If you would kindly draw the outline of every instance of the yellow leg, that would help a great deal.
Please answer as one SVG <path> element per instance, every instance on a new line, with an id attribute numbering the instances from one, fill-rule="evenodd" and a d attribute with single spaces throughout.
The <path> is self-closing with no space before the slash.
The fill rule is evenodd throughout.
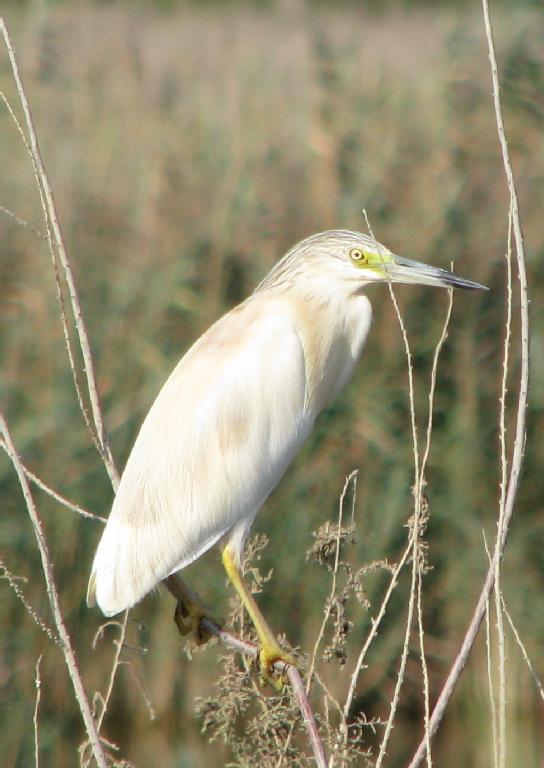
<path id="1" fill-rule="evenodd" d="M 165 585 L 177 601 L 174 620 L 181 635 L 186 635 L 192 633 L 194 640 L 199 644 L 205 643 L 210 637 L 201 625 L 201 619 L 206 618 L 221 626 L 222 622 L 215 617 L 210 610 L 203 602 L 197 593 L 184 582 L 179 575 L 175 574 L 164 579 Z"/>
<path id="2" fill-rule="evenodd" d="M 257 632 L 261 646 L 259 657 L 260 663 L 265 675 L 271 676 L 273 662 L 282 661 L 287 664 L 296 666 L 295 659 L 281 649 L 271 629 L 259 608 L 253 596 L 244 584 L 237 561 L 228 545 L 222 551 L 222 561 L 229 579 L 243 603 L 250 617 Z"/>

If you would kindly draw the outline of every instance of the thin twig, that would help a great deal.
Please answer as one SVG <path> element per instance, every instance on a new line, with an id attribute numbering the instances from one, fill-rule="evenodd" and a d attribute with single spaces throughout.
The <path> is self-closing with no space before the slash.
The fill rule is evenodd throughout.
<path id="1" fill-rule="evenodd" d="M 92 646 L 94 651 L 98 639 L 102 634 L 106 626 L 113 626 L 120 629 L 118 638 L 113 641 L 115 648 L 114 656 L 105 694 L 96 693 L 94 701 L 99 701 L 101 706 L 99 714 L 96 714 L 96 705 L 93 713 L 97 723 L 97 729 L 100 734 L 103 723 L 113 692 L 114 687 L 121 664 L 121 655 L 122 651 L 125 646 L 125 641 L 129 611 L 125 609 L 122 619 L 109 621 L 102 625 L 95 636 Z M 90 755 L 87 754 L 87 745 L 83 744 L 81 748 L 81 763 L 83 768 L 87 768 L 90 762 Z"/>
<path id="2" fill-rule="evenodd" d="M 18 599 L 20 600 L 28 614 L 39 628 L 45 633 L 54 644 L 61 645 L 60 639 L 45 622 L 30 603 L 22 591 L 18 583 L 19 580 L 27 580 L 22 577 L 15 576 L 8 568 L 0 556 L 0 578 L 5 578 Z"/>
<path id="3" fill-rule="evenodd" d="M 149 719 L 152 721 L 156 719 L 156 713 L 151 700 L 145 688 L 144 684 L 135 670 L 133 664 L 128 661 L 119 661 L 119 667 L 126 667 L 132 676 L 135 683 L 140 692 L 140 693 L 148 711 Z"/>
<path id="4" fill-rule="evenodd" d="M 36 673 L 35 682 L 36 692 L 34 714 L 33 718 L 34 730 L 35 765 L 35 768 L 39 768 L 39 707 L 41 696 L 41 688 L 40 665 L 42 658 L 42 654 L 40 654 L 37 660 L 35 668 Z"/>
<path id="5" fill-rule="evenodd" d="M 508 380 L 512 318 L 512 202 L 510 201 L 508 224 L 506 259 L 507 265 L 507 303 L 506 328 L 503 353 L 503 373 L 501 385 L 499 423 L 500 458 L 501 467 L 499 515 L 497 537 L 501 538 L 504 525 L 505 504 L 508 475 L 506 428 L 506 401 Z M 506 663 L 505 634 L 501 598 L 501 567 L 500 559 L 495 559 L 495 583 L 494 590 L 498 652 L 499 691 L 498 706 L 498 768 L 506 768 Z"/>
<path id="6" fill-rule="evenodd" d="M 0 31 L 3 35 L 15 82 L 26 122 L 32 156 L 38 172 L 41 187 L 46 203 L 48 216 L 54 236 L 54 244 L 62 265 L 68 287 L 73 314 L 84 364 L 88 391 L 94 423 L 99 441 L 102 457 L 114 488 L 118 486 L 119 476 L 116 470 L 107 433 L 104 425 L 90 345 L 85 325 L 82 319 L 82 313 L 73 273 L 68 259 L 58 218 L 52 190 L 41 155 L 28 101 L 22 82 L 11 39 L 4 19 L 0 16 Z"/>
<path id="7" fill-rule="evenodd" d="M 380 768 L 385 758 L 388 743 L 393 727 L 401 689 L 404 680 L 415 605 L 415 598 L 416 594 L 415 585 L 417 581 L 418 565 L 417 551 L 418 531 L 415 519 L 414 524 L 411 534 L 410 549 L 412 556 L 412 572 L 411 585 L 404 638 L 398 674 L 392 699 L 390 705 L 390 713 L 387 721 L 376 764 L 376 768 Z"/>
<path id="8" fill-rule="evenodd" d="M 517 643 L 524 659 L 532 676 L 540 696 L 544 702 L 544 686 L 537 673 L 528 655 L 527 651 L 510 614 L 507 608 L 503 597 L 501 595 L 502 607 L 503 611 L 506 616 Z"/>
<path id="9" fill-rule="evenodd" d="M 387 590 L 381 604 L 376 618 L 371 621 L 371 630 L 360 652 L 350 679 L 350 684 L 343 710 L 344 727 L 345 729 L 344 737 L 347 738 L 347 722 L 353 701 L 356 685 L 366 657 L 369 648 L 377 633 L 391 597 L 397 585 L 400 573 L 406 562 L 411 552 L 411 542 L 409 542 L 405 549 L 401 558 L 392 574 Z"/>
<path id="10" fill-rule="evenodd" d="M 424 730 L 426 742 L 426 756 L 428 768 L 432 768 L 432 757 L 431 744 L 429 730 L 430 706 L 430 689 L 427 660 L 425 655 L 424 632 L 422 601 L 423 574 L 420 569 L 418 574 L 417 587 L 417 622 L 421 664 L 423 680 L 424 714 Z"/>
<path id="11" fill-rule="evenodd" d="M 327 768 L 327 761 L 325 751 L 319 733 L 313 712 L 309 703 L 303 683 L 299 672 L 297 668 L 293 666 L 288 666 L 286 674 L 291 684 L 291 688 L 299 706 L 310 741 L 314 755 L 315 760 L 318 768 Z"/>
<path id="12" fill-rule="evenodd" d="M 490 624 L 490 604 L 488 600 L 485 607 L 485 622 L 486 644 L 487 675 L 488 679 L 488 687 L 490 702 L 492 729 L 493 755 L 493 764 L 494 768 L 498 768 L 498 747 L 497 724 L 497 715 L 495 694 L 492 667 L 492 654 Z"/>
<path id="13" fill-rule="evenodd" d="M 355 499 L 358 470 L 354 470 L 346 478 L 340 498 L 338 516 L 335 561 L 332 576 L 331 588 L 328 599 L 325 604 L 324 615 L 314 646 L 307 675 L 306 688 L 306 693 L 308 696 L 314 676 L 318 650 L 324 635 L 326 627 L 332 612 L 336 590 L 340 551 L 340 543 L 342 526 L 344 502 L 349 485 L 353 480 L 354 486 L 353 498 Z M 281 768 L 291 742 L 295 726 L 295 722 L 291 726 L 283 747 L 282 752 L 276 765 L 276 768 Z M 352 509 L 352 523 L 354 518 L 353 502 Z M 340 712 L 342 711 L 335 699 L 335 701 Z M 326 694 L 331 696 L 327 689 Z"/>
<path id="14" fill-rule="evenodd" d="M 343 509 L 345 498 L 349 485 L 353 479 L 355 487 L 358 471 L 354 470 L 347 477 L 340 497 L 337 528 L 335 560 L 332 576 L 332 580 L 330 593 L 325 605 L 324 615 L 312 653 L 307 680 L 307 693 L 309 692 L 314 671 L 319 647 L 324 634 L 327 623 L 330 617 L 334 602 L 336 591 L 337 578 L 340 552 L 340 543 L 342 527 Z"/>
<path id="15" fill-rule="evenodd" d="M 448 329 L 452 313 L 454 296 L 453 291 L 450 288 L 448 305 L 441 335 L 435 348 L 428 399 L 428 416 L 426 434 L 426 442 L 420 470 L 417 493 L 419 509 L 423 503 L 423 489 L 425 485 L 425 472 L 430 454 L 434 415 L 434 404 L 439 358 L 447 338 Z M 418 574 L 418 582 L 417 586 L 418 594 L 417 606 L 418 610 L 418 632 L 420 648 L 420 656 L 423 679 L 424 699 L 424 734 L 426 742 L 426 756 L 428 768 L 432 768 L 432 761 L 431 742 L 429 730 L 430 710 L 430 698 L 428 671 L 424 646 L 424 634 L 422 600 L 422 575 L 421 570 Z"/>
<path id="16" fill-rule="evenodd" d="M 402 557 L 393 574 L 376 619 L 372 621 L 371 630 L 359 654 L 351 679 L 343 711 L 344 717 L 342 724 L 344 751 L 347 745 L 348 733 L 347 721 L 352 704 L 356 685 L 367 652 L 376 634 L 383 618 L 389 600 L 395 588 L 401 571 L 411 552 L 416 563 L 415 551 L 418 525 L 417 499 L 416 495 L 414 523 L 409 540 Z M 415 474 L 415 488 L 417 488 L 419 477 L 419 455 L 417 439 L 417 428 L 415 416 L 415 406 L 413 376 L 413 370 L 411 360 L 411 354 L 406 331 L 391 282 L 389 280 L 388 287 L 401 329 L 407 358 L 410 408 Z M 381 744 L 378 765 L 383 760 L 387 743 L 392 726 L 401 685 L 403 680 L 413 613 L 415 589 L 415 572 L 413 567 L 412 572 L 412 580 L 406 630 L 397 682 L 384 737 Z M 369 221 L 366 210 L 362 210 L 370 234 L 374 237 Z"/>
<path id="17" fill-rule="evenodd" d="M 120 658 L 124 643 L 129 612 L 125 609 L 122 619 L 116 622 L 120 629 L 119 639 L 113 641 L 116 649 L 106 693 L 103 699 L 103 708 L 97 719 L 98 730 L 100 731 L 113 691 L 114 686 L 120 663 Z"/>
<path id="18" fill-rule="evenodd" d="M 28 141 L 22 126 L 9 101 L 4 93 L 0 91 L 0 97 L 3 101 L 13 121 L 30 158 L 42 209 L 46 228 L 46 239 L 52 261 L 57 296 L 60 312 L 64 338 L 77 399 L 83 418 L 92 440 L 99 453 L 101 453 L 101 448 L 95 428 L 91 420 L 84 402 L 84 398 L 79 379 L 78 367 L 76 363 L 76 356 L 73 348 L 68 320 L 66 313 L 64 294 L 59 272 L 58 261 L 54 243 L 47 203 L 42 186 L 37 160 Z"/>
<path id="19" fill-rule="evenodd" d="M 502 158 L 510 195 L 520 293 L 521 345 L 521 360 L 520 387 L 517 406 L 515 438 L 504 510 L 502 531 L 498 532 L 492 561 L 489 567 L 476 607 L 460 649 L 447 678 L 432 715 L 429 729 L 432 737 L 436 731 L 443 717 L 458 680 L 465 666 L 475 641 L 486 610 L 486 605 L 495 584 L 495 563 L 502 559 L 515 506 L 523 463 L 526 432 L 526 415 L 529 379 L 529 305 L 524 245 L 516 190 L 505 132 L 500 100 L 497 64 L 488 4 L 487 0 L 482 0 L 483 12 L 490 62 L 494 107 Z M 425 740 L 419 746 L 408 768 L 415 768 L 420 765 L 425 751 Z"/>
<path id="20" fill-rule="evenodd" d="M 377 762 L 377 768 L 381 765 L 385 756 L 387 744 L 392 728 L 405 671 L 414 610 L 417 602 L 420 653 L 424 683 L 425 731 L 427 758 L 428 766 L 432 764 L 428 726 L 429 720 L 429 700 L 428 677 L 424 646 L 424 637 L 422 613 L 422 567 L 419 548 L 421 535 L 420 529 L 423 511 L 423 490 L 425 483 L 425 468 L 430 454 L 434 409 L 434 402 L 439 356 L 445 342 L 453 305 L 453 292 L 449 291 L 449 302 L 446 317 L 440 338 L 436 346 L 431 374 L 425 450 L 420 467 L 417 439 L 413 375 L 410 349 L 407 334 L 392 286 L 388 284 L 405 345 L 409 377 L 410 407 L 416 479 L 414 490 L 414 513 L 411 539 L 412 553 L 412 576 L 406 629 L 397 681 L 389 715 Z"/>
<path id="21" fill-rule="evenodd" d="M 30 231 L 38 237 L 43 240 L 47 240 L 47 235 L 42 232 L 33 226 L 13 212 L 5 207 L 0 205 L 0 211 L 9 217 L 16 222 L 21 226 L 26 229 Z"/>
<path id="22" fill-rule="evenodd" d="M 453 305 L 453 291 L 449 290 L 449 304 L 441 336 L 436 347 L 432 366 L 425 450 L 420 466 L 415 405 L 412 358 L 407 334 L 391 280 L 387 284 L 400 327 L 406 354 L 409 385 L 409 398 L 415 475 L 414 492 L 414 510 L 411 533 L 407 551 L 412 551 L 412 576 L 406 628 L 398 675 L 389 715 L 376 764 L 378 768 L 382 765 L 392 728 L 405 672 L 414 611 L 417 595 L 418 625 L 422 671 L 424 682 L 425 714 L 425 737 L 428 766 L 432 765 L 429 728 L 429 698 L 428 675 L 424 647 L 424 639 L 422 617 L 422 571 L 419 563 L 420 541 L 420 526 L 422 521 L 423 503 L 423 490 L 425 483 L 425 470 L 430 452 L 434 410 L 434 399 L 439 356 L 446 339 Z M 362 210 L 370 233 L 374 236 L 365 210 Z"/>
<path id="23" fill-rule="evenodd" d="M 406 329 L 391 281 L 388 281 L 388 288 L 401 330 L 406 356 L 409 387 L 409 398 L 415 482 L 414 483 L 414 511 L 409 541 L 412 559 L 411 583 L 405 632 L 398 674 L 393 695 L 390 706 L 390 711 L 376 763 L 376 768 L 381 768 L 393 726 L 401 689 L 404 679 L 412 627 L 413 617 L 416 601 L 416 589 L 418 573 L 418 546 L 420 534 L 420 519 L 422 507 L 421 501 L 422 477 L 420 472 L 414 386 L 412 357 Z"/>
<path id="24" fill-rule="evenodd" d="M 86 518 L 93 519 L 105 523 L 107 518 L 92 513 L 72 502 L 57 492 L 49 486 L 29 469 L 26 465 L 21 462 L 21 465 L 27 477 L 38 487 L 62 505 Z M 0 437 L 0 447 L 6 450 L 5 442 Z"/>
<path id="25" fill-rule="evenodd" d="M 293 693 L 296 699 L 303 718 L 318 768 L 327 768 L 326 756 L 316 723 L 299 670 L 294 666 L 288 665 L 281 661 L 277 661 L 273 665 L 274 671 L 280 675 L 285 674 L 289 679 Z M 221 642 L 234 650 L 246 655 L 256 658 L 258 653 L 258 646 L 248 641 L 244 640 L 221 628 L 207 618 L 203 618 L 201 622 L 203 630 L 217 638 Z"/>
<path id="26" fill-rule="evenodd" d="M 28 140 L 10 104 L 2 92 L 1 95 L 16 125 L 31 159 L 44 216 L 48 242 L 53 264 L 64 335 L 77 398 L 86 424 L 92 439 L 98 450 L 104 463 L 114 490 L 119 486 L 119 474 L 115 466 L 108 436 L 105 428 L 88 336 L 82 313 L 74 277 L 64 243 L 55 205 L 53 194 L 40 152 L 37 138 L 27 97 L 22 81 L 10 36 L 4 19 L 0 16 L 0 31 L 4 39 L 17 90 L 25 118 L 29 138 Z M 92 414 L 92 423 L 87 412 L 79 382 L 79 377 L 65 310 L 63 292 L 57 262 L 57 253 L 65 275 L 73 316 L 84 364 L 84 371 Z M 124 644 L 126 629 L 126 615 L 125 615 L 115 653 L 106 696 L 101 698 L 107 708 L 119 665 L 120 652 Z M 94 734 L 87 729 L 92 750 L 95 751 Z M 104 709 L 101 714 L 100 725 L 104 714 Z"/>
<path id="27" fill-rule="evenodd" d="M 3 436 L 10 459 L 18 476 L 19 482 L 33 527 L 39 549 L 49 602 L 62 650 L 74 691 L 96 762 L 99 768 L 107 768 L 107 761 L 101 745 L 99 736 L 80 674 L 74 650 L 63 617 L 58 595 L 53 565 L 40 519 L 37 512 L 25 472 L 22 467 L 3 414 L 0 411 L 0 431 Z"/>

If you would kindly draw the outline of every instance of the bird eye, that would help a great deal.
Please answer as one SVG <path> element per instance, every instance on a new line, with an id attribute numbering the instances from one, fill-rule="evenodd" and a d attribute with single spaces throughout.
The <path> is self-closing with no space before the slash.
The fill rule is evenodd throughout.
<path id="1" fill-rule="evenodd" d="M 362 249 L 356 247 L 351 249 L 350 254 L 350 258 L 355 262 L 360 262 L 365 263 L 366 259 L 365 255 Z"/>

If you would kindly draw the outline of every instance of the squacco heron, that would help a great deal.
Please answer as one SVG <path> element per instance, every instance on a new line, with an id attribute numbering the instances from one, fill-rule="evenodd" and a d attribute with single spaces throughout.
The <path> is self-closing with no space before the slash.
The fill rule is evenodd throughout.
<path id="1" fill-rule="evenodd" d="M 365 290 L 376 281 L 472 289 L 485 288 L 450 272 L 397 256 L 374 239 L 361 233 L 339 230 L 313 235 L 294 246 L 273 268 L 252 294 L 209 328 L 186 353 L 163 386 L 144 421 L 127 462 L 112 509 L 95 556 L 88 589 L 88 604 L 96 603 L 108 617 L 134 605 L 162 580 L 179 599 L 181 593 L 172 586 L 172 577 L 218 543 L 226 571 L 248 612 L 259 635 L 261 665 L 267 673 L 276 660 L 293 661 L 281 648 L 243 580 L 240 569 L 244 543 L 257 512 L 272 491 L 313 428 L 315 419 L 349 380 L 364 347 L 373 313 Z M 196 593 L 184 586 L 181 599 L 182 613 L 197 629 L 206 612 Z"/>

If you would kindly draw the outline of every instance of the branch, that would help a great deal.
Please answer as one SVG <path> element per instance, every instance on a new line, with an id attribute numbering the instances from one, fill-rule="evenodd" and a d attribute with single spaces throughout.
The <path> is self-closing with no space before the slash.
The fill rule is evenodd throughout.
<path id="1" fill-rule="evenodd" d="M 80 506 L 72 502 L 54 490 L 36 475 L 21 461 L 21 466 L 27 477 L 38 487 L 48 495 L 67 508 L 81 515 L 86 518 L 96 520 L 102 523 L 106 523 L 106 518 L 87 511 Z M 4 441 L 0 437 L 0 448 L 7 450 Z"/>
<path id="2" fill-rule="evenodd" d="M 52 562 L 40 519 L 37 512 L 27 478 L 15 448 L 6 421 L 0 411 L 0 429 L 6 445 L 6 450 L 16 471 L 33 527 L 39 549 L 48 597 L 60 644 L 72 683 L 74 691 L 89 739 L 95 759 L 99 768 L 107 768 L 107 762 L 96 726 L 82 681 L 70 637 L 65 625 L 59 600 Z"/>
<path id="3" fill-rule="evenodd" d="M 74 320 L 84 363 L 89 399 L 100 452 L 114 489 L 118 486 L 119 476 L 115 466 L 108 436 L 104 425 L 90 345 L 86 327 L 83 320 L 81 307 L 74 277 L 67 254 L 58 218 L 52 190 L 41 155 L 28 101 L 22 82 L 11 39 L 3 17 L 0 17 L 0 32 L 4 39 L 16 86 L 24 115 L 29 137 L 28 147 L 38 180 L 39 189 L 45 209 L 48 239 L 50 239 L 50 226 L 54 237 L 51 244 L 54 260 L 57 253 L 63 269 L 68 287 Z M 72 366 L 76 387 L 79 395 L 75 362 Z M 87 416 L 83 403 L 80 402 L 86 422 Z M 59 298 L 62 306 L 62 298 L 59 294 Z"/>
<path id="4" fill-rule="evenodd" d="M 28 101 L 19 71 L 12 42 L 4 19 L 0 15 L 0 31 L 5 43 L 16 87 L 24 114 L 28 135 L 28 139 L 5 96 L 0 92 L 2 98 L 14 121 L 31 158 L 44 215 L 47 233 L 46 237 L 52 258 L 65 340 L 76 393 L 83 417 L 108 473 L 114 492 L 119 484 L 119 474 L 115 465 L 108 435 L 105 428 L 88 334 L 83 317 L 75 280 L 63 239 L 52 190 L 41 155 Z M 63 268 L 68 289 L 72 312 L 84 365 L 84 372 L 93 420 L 92 424 L 81 394 L 78 373 L 65 311 L 63 294 L 58 271 L 58 260 Z M 127 617 L 125 613 L 115 653 L 105 702 L 107 706 L 119 667 L 120 651 L 124 643 Z M 92 732 L 87 728 L 91 750 L 95 753 L 98 736 L 105 711 L 100 714 L 98 727 Z M 30 474 L 32 480 L 63 504 L 76 508 Z M 25 475 L 26 470 L 17 456 L 18 467 L 24 479 L 23 493 L 28 486 Z M 78 512 L 85 515 L 85 511 L 77 508 Z M 44 538 L 42 543 L 47 546 Z"/>
<path id="5" fill-rule="evenodd" d="M 313 751 L 316 764 L 319 768 L 327 768 L 328 763 L 313 712 L 309 703 L 305 688 L 299 670 L 294 666 L 288 665 L 281 661 L 277 661 L 273 665 L 274 671 L 288 676 L 292 690 L 300 709 Z M 230 648 L 243 654 L 256 658 L 258 654 L 258 647 L 254 644 L 242 639 L 218 626 L 208 618 L 202 618 L 201 623 L 203 629 L 208 633 Z"/>
<path id="6" fill-rule="evenodd" d="M 429 724 L 429 737 L 436 733 L 457 683 L 470 654 L 486 611 L 487 604 L 494 587 L 497 566 L 503 555 L 514 510 L 523 463 L 526 432 L 526 415 L 529 379 L 529 305 L 524 246 L 516 190 L 506 137 L 500 99 L 497 62 L 488 5 L 488 0 L 482 0 L 483 12 L 491 70 L 493 97 L 497 127 L 504 168 L 509 190 L 520 290 L 521 358 L 520 388 L 517 407 L 515 438 L 502 524 L 497 534 L 493 556 L 472 618 L 457 656 L 439 697 Z M 415 768 L 421 764 L 426 751 L 426 744 L 424 739 L 420 744 L 409 766 Z"/>
<path id="7" fill-rule="evenodd" d="M 36 675 L 35 682 L 36 692 L 34 712 L 33 722 L 34 724 L 34 738 L 35 760 L 35 768 L 39 768 L 39 706 L 41 698 L 41 688 L 40 665 L 42 658 L 42 654 L 39 655 L 35 667 Z"/>

